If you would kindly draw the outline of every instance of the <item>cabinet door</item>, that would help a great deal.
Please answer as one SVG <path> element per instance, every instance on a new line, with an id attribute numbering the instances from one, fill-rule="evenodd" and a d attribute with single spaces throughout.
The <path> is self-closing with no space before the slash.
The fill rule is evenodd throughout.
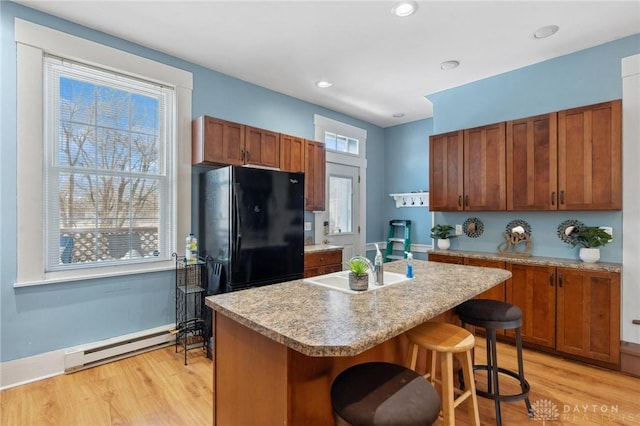
<path id="1" fill-rule="evenodd" d="M 305 140 L 304 144 L 305 176 L 305 210 L 312 211 L 325 211 L 325 172 L 326 168 L 325 159 L 326 156 L 324 144 L 320 142 Z"/>
<path id="2" fill-rule="evenodd" d="M 280 162 L 280 143 L 279 134 L 267 130 L 246 126 L 245 145 L 245 164 L 249 164 L 270 167 L 279 168 Z"/>
<path id="3" fill-rule="evenodd" d="M 558 268 L 557 350 L 570 354 L 577 355 L 609 363 L 620 364 L 620 275 L 616 273 L 593 272 L 570 269 Z"/>
<path id="4" fill-rule="evenodd" d="M 282 134 L 280 136 L 280 169 L 284 171 L 295 172 L 300 172 L 304 171 L 304 139 L 288 135 Z"/>
<path id="5" fill-rule="evenodd" d="M 477 211 L 491 211 L 506 210 L 506 169 L 505 146 L 505 122 L 476 128 L 464 130 L 464 210 Z"/>
<path id="6" fill-rule="evenodd" d="M 521 329 L 523 342 L 528 342 L 554 349 L 555 343 L 556 291 L 555 267 L 536 266 L 507 263 L 507 269 L 512 272 L 512 277 L 507 281 L 506 290 L 506 301 L 519 307 L 523 313 L 523 319 Z M 507 335 L 515 337 L 515 330 L 507 330 Z"/>
<path id="7" fill-rule="evenodd" d="M 514 211 L 540 211 L 557 209 L 557 113 L 552 113 L 519 120 L 508 121 L 506 127 L 507 210 Z"/>
<path id="8" fill-rule="evenodd" d="M 202 116 L 192 121 L 192 164 L 244 165 L 245 126 L 241 124 L 231 122 L 207 116 Z"/>
<path id="9" fill-rule="evenodd" d="M 434 135 L 430 137 L 429 156 L 430 156 L 429 165 L 430 186 L 429 195 L 430 211 L 458 211 L 463 210 L 463 174 L 464 170 L 463 165 L 463 131 L 457 131 L 440 135 Z"/>
<path id="10" fill-rule="evenodd" d="M 621 163 L 621 101 L 618 100 L 595 105 L 558 112 L 558 148 L 559 210 L 612 210 L 621 209 L 622 198 Z"/>
<path id="11" fill-rule="evenodd" d="M 506 284 L 503 282 L 496 286 L 488 290 L 487 290 L 475 297 L 477 299 L 487 299 L 496 300 L 504 302 L 505 300 L 505 290 Z M 480 259 L 468 258 L 464 258 L 464 264 L 470 266 L 488 267 L 492 268 L 505 269 L 505 262 L 503 261 Z"/>

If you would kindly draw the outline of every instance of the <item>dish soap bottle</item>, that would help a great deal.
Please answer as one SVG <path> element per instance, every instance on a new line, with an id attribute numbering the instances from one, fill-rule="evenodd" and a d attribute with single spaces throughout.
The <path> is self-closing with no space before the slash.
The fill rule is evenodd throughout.
<path id="1" fill-rule="evenodd" d="M 185 258 L 186 264 L 196 264 L 198 259 L 198 250 L 197 239 L 193 233 L 189 233 L 186 239 Z"/>
<path id="2" fill-rule="evenodd" d="M 412 253 L 408 252 L 405 252 L 406 256 L 407 263 L 406 276 L 408 278 L 413 278 L 414 276 L 413 271 L 413 267 L 412 263 L 413 257 Z"/>
<path id="3" fill-rule="evenodd" d="M 384 284 L 383 262 L 383 258 L 378 246 L 377 242 L 375 245 L 376 249 L 376 253 L 374 261 L 374 265 L 376 280 L 376 284 L 380 286 Z"/>

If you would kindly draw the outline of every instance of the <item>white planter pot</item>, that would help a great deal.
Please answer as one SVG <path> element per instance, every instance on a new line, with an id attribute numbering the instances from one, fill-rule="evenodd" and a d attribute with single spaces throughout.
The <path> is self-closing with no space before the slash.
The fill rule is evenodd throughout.
<path id="1" fill-rule="evenodd" d="M 450 247 L 450 240 L 448 239 L 438 239 L 437 241 L 437 245 L 439 249 L 444 250 L 448 250 Z"/>
<path id="2" fill-rule="evenodd" d="M 580 248 L 579 255 L 580 258 L 583 262 L 588 263 L 596 263 L 600 258 L 600 249 L 598 248 Z"/>

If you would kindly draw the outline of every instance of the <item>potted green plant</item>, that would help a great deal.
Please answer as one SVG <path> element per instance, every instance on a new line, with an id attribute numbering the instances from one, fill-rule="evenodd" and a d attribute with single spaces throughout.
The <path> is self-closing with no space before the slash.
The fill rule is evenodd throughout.
<path id="1" fill-rule="evenodd" d="M 450 246 L 450 242 L 449 240 L 456 237 L 454 233 L 454 227 L 447 224 L 443 225 L 437 224 L 431 228 L 431 238 L 436 239 L 438 248 L 443 250 L 447 250 Z"/>
<path id="2" fill-rule="evenodd" d="M 370 268 L 370 263 L 365 257 L 357 256 L 350 259 L 346 264 L 349 271 L 349 286 L 351 290 L 358 291 L 362 291 L 368 289 L 368 281 L 369 279 L 368 272 Z"/>
<path id="3" fill-rule="evenodd" d="M 569 238 L 568 242 L 574 246 L 581 246 L 578 257 L 586 263 L 594 263 L 598 261 L 600 257 L 600 247 L 604 246 L 611 241 L 612 237 L 610 234 L 600 227 L 586 226 L 579 228 L 575 226 L 570 226 L 565 229 L 565 233 Z"/>

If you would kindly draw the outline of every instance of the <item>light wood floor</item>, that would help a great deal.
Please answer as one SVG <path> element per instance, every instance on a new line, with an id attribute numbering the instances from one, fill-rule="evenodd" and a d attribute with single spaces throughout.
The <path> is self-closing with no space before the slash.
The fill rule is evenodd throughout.
<path id="1" fill-rule="evenodd" d="M 173 348 L 165 348 L 69 375 L 63 375 L 0 392 L 1 408 L 0 424 L 4 426 L 53 425 L 75 426 L 126 425 L 212 425 L 212 363 L 198 350 L 190 351 L 189 366 L 183 366 L 182 354 L 175 354 Z M 525 351 L 525 373 L 532 387 L 531 400 L 534 407 L 545 408 L 544 423 L 540 417 L 537 423 L 550 426 L 573 425 L 640 425 L 640 379 L 531 351 Z M 523 402 L 503 403 L 503 425 L 531 424 Z M 507 345 L 500 345 L 498 357 L 500 366 L 515 368 L 515 349 Z M 482 425 L 495 425 L 493 402 L 479 398 Z M 461 406 L 456 411 L 458 425 L 467 425 L 465 408 Z M 479 339 L 477 345 L 477 362 L 483 361 L 484 341 Z M 510 388 L 506 380 L 500 383 L 507 392 Z M 478 375 L 478 387 L 484 384 L 484 377 Z"/>

